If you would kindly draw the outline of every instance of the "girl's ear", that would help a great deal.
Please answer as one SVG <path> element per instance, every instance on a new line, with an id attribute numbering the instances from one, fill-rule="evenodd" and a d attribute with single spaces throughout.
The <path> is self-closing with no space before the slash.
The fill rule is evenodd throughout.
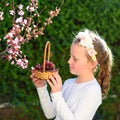
<path id="1" fill-rule="evenodd" d="M 91 62 L 90 63 L 90 69 L 94 70 L 96 67 L 98 63 L 97 61 L 93 61 Z"/>

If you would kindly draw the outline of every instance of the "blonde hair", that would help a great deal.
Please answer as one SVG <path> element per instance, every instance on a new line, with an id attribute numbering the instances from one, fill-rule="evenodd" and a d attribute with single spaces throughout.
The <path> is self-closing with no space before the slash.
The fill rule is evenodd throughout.
<path id="1" fill-rule="evenodd" d="M 105 39 L 103 39 L 99 36 L 97 32 L 94 32 L 87 29 L 85 29 L 81 31 L 78 33 L 82 32 L 83 34 L 86 30 L 87 31 L 90 38 L 92 38 L 94 47 L 94 50 L 97 52 L 96 57 L 98 64 L 98 68 L 96 72 L 97 74 L 97 79 L 100 85 L 102 90 L 102 94 L 105 95 L 107 94 L 110 87 L 111 72 L 113 64 L 113 57 L 112 53 L 110 49 L 104 40 Z M 73 42 L 73 44 L 79 44 L 82 38 L 82 37 L 79 36 L 79 37 L 80 38 L 76 37 L 75 38 Z M 77 36 L 79 35 L 75 35 Z M 87 42 L 87 39 L 86 40 Z"/>

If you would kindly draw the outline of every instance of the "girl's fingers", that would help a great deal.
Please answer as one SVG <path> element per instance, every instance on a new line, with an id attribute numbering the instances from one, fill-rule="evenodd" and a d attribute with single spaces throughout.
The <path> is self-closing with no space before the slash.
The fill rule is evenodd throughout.
<path id="1" fill-rule="evenodd" d="M 32 79 L 36 78 L 33 76 L 36 74 L 32 73 L 30 76 L 31 80 Z"/>
<path id="2" fill-rule="evenodd" d="M 50 79 L 47 79 L 47 81 L 51 88 L 53 88 L 53 84 Z"/>
<path id="3" fill-rule="evenodd" d="M 36 85 L 39 84 L 39 81 L 34 81 L 35 86 Z"/>
<path id="4" fill-rule="evenodd" d="M 58 73 L 54 73 L 52 77 L 51 75 L 47 81 L 49 85 L 51 88 L 51 92 L 57 92 L 61 90 L 62 86 L 61 78 Z"/>
<path id="5" fill-rule="evenodd" d="M 56 82 L 60 84 L 61 83 L 62 83 L 60 75 L 59 75 L 57 71 L 55 74 L 54 72 L 54 76 L 56 80 Z"/>
<path id="6" fill-rule="evenodd" d="M 39 80 L 37 78 L 33 78 L 32 81 L 35 82 Z"/>
<path id="7" fill-rule="evenodd" d="M 30 78 L 33 79 L 33 75 L 31 73 Z"/>
<path id="8" fill-rule="evenodd" d="M 52 76 L 49 77 L 51 78 L 49 78 L 53 85 L 57 84 L 56 78 Z"/>

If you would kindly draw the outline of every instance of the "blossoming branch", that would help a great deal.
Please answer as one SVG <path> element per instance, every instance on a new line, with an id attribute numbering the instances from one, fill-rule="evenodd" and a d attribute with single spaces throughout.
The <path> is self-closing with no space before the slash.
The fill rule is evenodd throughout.
<path id="1" fill-rule="evenodd" d="M 49 13 L 49 17 L 45 19 L 44 24 L 41 23 L 40 17 L 42 10 L 40 11 L 38 11 L 39 6 L 38 5 L 38 0 L 31 0 L 28 6 L 25 8 L 26 7 L 22 4 L 18 5 L 15 9 L 14 2 L 13 0 L 12 8 L 14 9 L 9 10 L 9 14 L 13 17 L 12 27 L 11 28 L 8 32 L 4 37 L 5 38 L 0 38 L 1 40 L 3 39 L 7 41 L 6 43 L 7 45 L 6 49 L 0 53 L 0 57 L 2 57 L 4 56 L 7 60 L 11 62 L 11 64 L 15 64 L 20 67 L 24 69 L 28 67 L 28 61 L 26 55 L 23 55 L 22 52 L 21 47 L 25 42 L 29 42 L 30 40 L 35 39 L 42 35 L 44 35 L 44 31 L 47 25 L 53 24 L 52 23 L 53 18 L 57 16 L 59 14 L 60 10 L 61 7 L 64 1 L 62 1 L 62 3 L 60 7 L 55 9 L 56 10 L 50 10 Z M 3 21 L 4 19 L 4 11 L 0 11 L 0 21 Z M 11 4 L 7 3 L 6 6 L 8 6 Z M 26 18 L 25 13 L 30 16 L 27 16 Z M 42 24 L 40 28 L 39 25 L 39 24 Z M 36 18 L 37 22 L 34 21 Z"/>

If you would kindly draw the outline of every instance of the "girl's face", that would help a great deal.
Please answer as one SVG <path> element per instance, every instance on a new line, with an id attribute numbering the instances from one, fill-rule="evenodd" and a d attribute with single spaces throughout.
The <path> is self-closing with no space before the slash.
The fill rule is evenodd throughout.
<path id="1" fill-rule="evenodd" d="M 71 46 L 70 53 L 70 57 L 68 61 L 69 66 L 70 68 L 70 72 L 75 75 L 81 76 L 82 75 L 86 75 L 87 73 L 91 73 L 93 66 L 92 68 L 92 63 L 89 61 L 88 60 L 86 52 L 86 49 L 83 47 L 77 44 L 72 44 Z"/>

